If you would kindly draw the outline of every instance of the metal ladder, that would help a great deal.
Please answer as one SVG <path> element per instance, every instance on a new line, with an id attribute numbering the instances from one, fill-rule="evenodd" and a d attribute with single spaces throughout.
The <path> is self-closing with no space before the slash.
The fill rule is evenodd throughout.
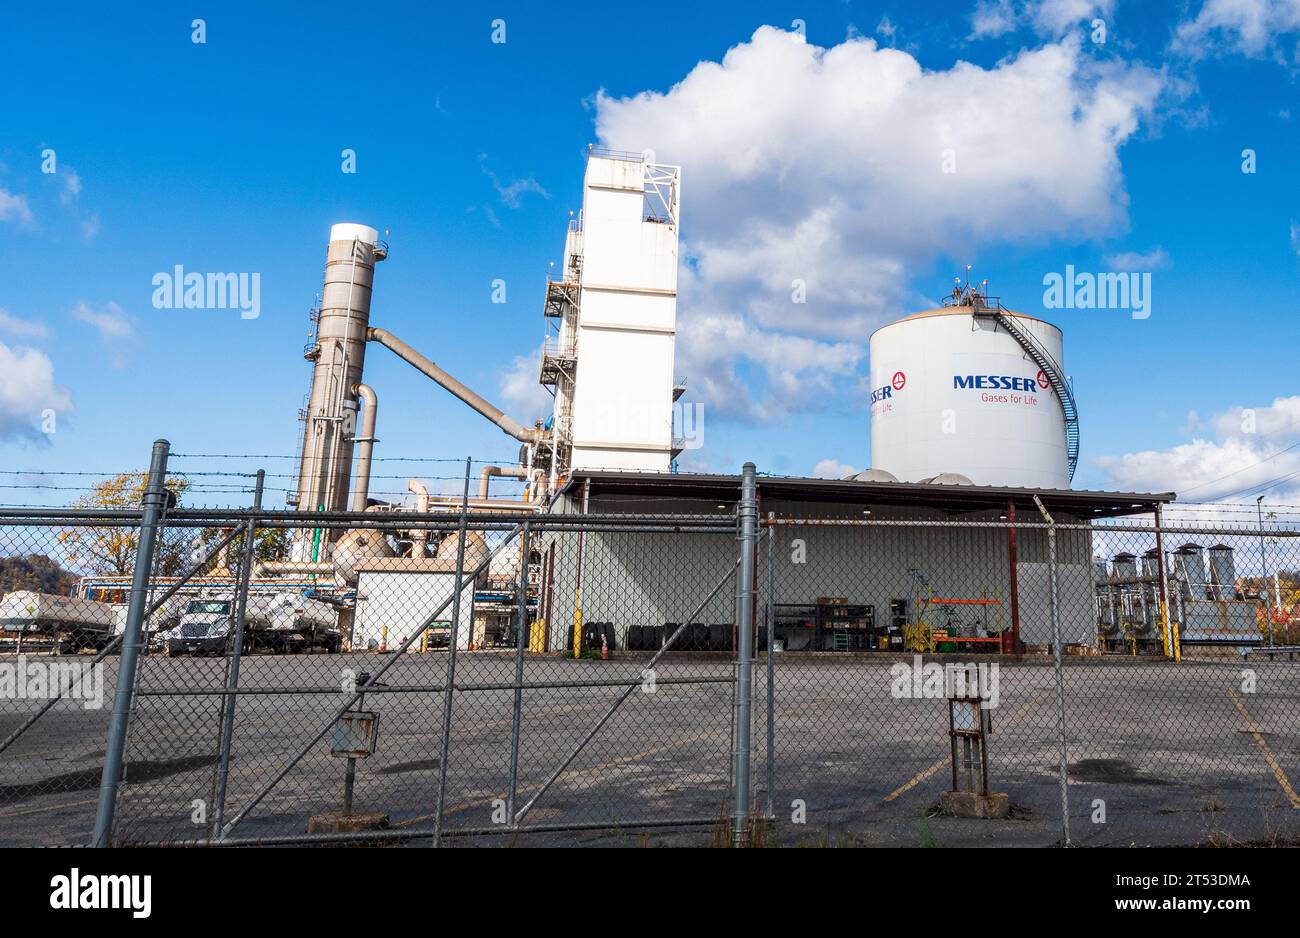
<path id="1" fill-rule="evenodd" d="M 972 306 L 972 315 L 992 318 L 1013 337 L 1045 375 L 1056 394 L 1062 410 L 1065 422 L 1069 478 L 1073 479 L 1078 464 L 1080 435 L 1077 405 L 1072 392 L 1058 364 L 1030 333 L 1020 328 L 1006 309 L 998 301 L 996 306 L 977 303 Z"/>

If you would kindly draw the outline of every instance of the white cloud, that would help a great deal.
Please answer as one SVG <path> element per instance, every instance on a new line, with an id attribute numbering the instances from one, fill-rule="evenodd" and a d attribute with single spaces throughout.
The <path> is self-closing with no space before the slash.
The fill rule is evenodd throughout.
<path id="1" fill-rule="evenodd" d="M 526 424 L 539 417 L 547 419 L 553 411 L 553 398 L 538 381 L 541 346 L 533 353 L 514 357 L 501 377 L 500 390 L 508 412 L 516 419 Z"/>
<path id="2" fill-rule="evenodd" d="M 55 385 L 52 361 L 43 353 L 31 348 L 11 347 L 0 342 L 0 439 L 15 438 L 44 439 L 38 428 L 44 411 L 63 413 L 71 409 L 71 396 L 67 390 Z"/>
<path id="3" fill-rule="evenodd" d="M 1191 414 L 1188 424 L 1205 435 L 1167 449 L 1143 451 L 1099 459 L 1097 463 L 1116 489 L 1136 491 L 1177 491 L 1181 499 L 1198 502 L 1257 495 L 1264 485 L 1279 482 L 1268 490 L 1273 499 L 1300 497 L 1300 396 L 1277 398 L 1269 405 L 1257 408 L 1232 407 L 1203 422 Z"/>
<path id="4" fill-rule="evenodd" d="M 1017 28 L 1017 15 L 1009 0 L 981 0 L 975 7 L 971 17 L 971 29 L 970 38 L 994 38 L 1013 31 Z"/>
<path id="5" fill-rule="evenodd" d="M 126 367 L 128 359 L 124 349 L 136 336 L 134 320 L 122 310 L 118 304 L 110 301 L 99 308 L 83 300 L 77 303 L 72 312 L 74 318 L 94 328 L 98 333 L 109 354 L 109 364 L 114 368 L 120 369 Z"/>
<path id="6" fill-rule="evenodd" d="M 832 458 L 820 460 L 814 467 L 810 477 L 826 479 L 843 479 L 849 476 L 856 475 L 863 470 L 838 461 Z"/>
<path id="7" fill-rule="evenodd" d="M 1300 255 L 1300 223 L 1292 222 L 1290 226 L 1290 243 L 1292 248 L 1299 257 Z"/>
<path id="8" fill-rule="evenodd" d="M 12 222 L 22 225 L 31 225 L 34 219 L 27 200 L 25 196 L 14 194 L 4 188 L 0 188 L 0 222 Z"/>
<path id="9" fill-rule="evenodd" d="M 795 35 L 764 26 L 717 62 L 702 62 L 665 94 L 651 91 L 621 99 L 598 92 L 596 125 L 601 143 L 620 149 L 653 148 L 661 161 L 683 165 L 683 251 L 678 354 L 695 391 L 711 383 L 723 399 L 704 397 L 717 413 L 764 416 L 791 409 L 779 392 L 789 388 L 803 402 L 823 399 L 862 356 L 861 345 L 872 328 L 912 306 L 909 280 L 941 259 L 969 257 L 975 246 L 1094 237 L 1124 227 L 1126 198 L 1118 153 L 1161 94 L 1163 77 L 1142 67 L 1098 63 L 1081 53 L 1077 37 L 1021 53 L 988 70 L 960 61 L 947 70 L 924 70 L 913 56 L 858 37 L 824 50 Z M 755 401 L 742 380 L 749 364 L 778 381 Z M 790 337 L 806 341 L 807 360 L 792 370 L 776 361 Z M 956 173 L 943 173 L 945 150 L 956 160 Z M 799 281 L 806 286 L 806 303 L 791 302 Z M 721 335 L 736 340 L 704 347 L 698 341 Z"/>
<path id="10" fill-rule="evenodd" d="M 93 239 L 100 231 L 100 217 L 94 213 L 84 214 L 81 208 L 80 199 L 83 188 L 83 180 L 73 167 L 64 165 L 56 174 L 63 187 L 58 198 L 76 220 L 82 236 L 87 240 Z"/>
<path id="11" fill-rule="evenodd" d="M 750 423 L 762 423 L 800 412 L 827 409 L 837 394 L 837 379 L 852 377 L 866 352 L 857 342 L 829 341 L 760 328 L 736 315 L 706 312 L 680 319 L 678 330 L 678 372 L 689 376 L 691 400 L 707 403 L 712 413 Z"/>
<path id="12" fill-rule="evenodd" d="M 99 309 L 84 300 L 78 302 L 73 311 L 74 318 L 95 328 L 104 342 L 108 343 L 132 337 L 134 331 L 134 324 L 117 303 L 109 302 Z"/>
<path id="13" fill-rule="evenodd" d="M 71 206 L 79 199 L 82 189 L 82 182 L 80 176 L 71 167 L 67 167 L 59 173 L 63 183 L 63 190 L 60 196 L 60 201 L 67 206 Z"/>
<path id="14" fill-rule="evenodd" d="M 1023 25 L 1044 36 L 1058 38 L 1082 23 L 1090 23 L 1092 19 L 1109 17 L 1113 12 L 1116 0 L 1032 0 L 1015 4 L 1008 0 L 979 0 L 971 13 L 971 39 L 993 38 L 1015 31 Z"/>
<path id="15" fill-rule="evenodd" d="M 1116 271 L 1152 271 L 1166 269 L 1173 265 L 1166 251 L 1160 246 L 1146 252 L 1122 252 L 1108 255 L 1103 259 L 1109 269 Z"/>
<path id="16" fill-rule="evenodd" d="M 1194 19 L 1181 21 L 1174 30 L 1173 49 L 1196 59 L 1227 50 L 1254 57 L 1277 53 L 1278 41 L 1282 36 L 1300 30 L 1300 0 L 1206 0 Z"/>
<path id="17" fill-rule="evenodd" d="M 1099 17 L 1104 19 L 1112 14 L 1114 7 L 1114 0 L 1041 0 L 1041 2 L 1028 4 L 1028 15 L 1036 31 L 1047 35 L 1059 36 L 1078 24 Z"/>
<path id="18" fill-rule="evenodd" d="M 550 194 L 532 177 L 515 179 L 508 183 L 503 183 L 495 172 L 487 166 L 487 154 L 480 154 L 479 159 L 483 173 L 488 176 L 500 199 L 501 203 L 510 208 L 515 209 L 521 207 L 523 195 L 529 193 L 538 195 L 545 199 L 550 199 Z"/>
<path id="19" fill-rule="evenodd" d="M 4 309 L 0 308 L 0 332 L 19 338 L 34 338 L 43 339 L 48 336 L 48 329 L 44 323 L 21 319 L 10 314 Z"/>

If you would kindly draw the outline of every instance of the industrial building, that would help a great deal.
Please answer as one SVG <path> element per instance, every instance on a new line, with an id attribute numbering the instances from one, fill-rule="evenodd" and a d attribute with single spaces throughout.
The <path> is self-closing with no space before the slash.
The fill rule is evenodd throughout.
<path id="1" fill-rule="evenodd" d="M 1040 521 L 1035 495 L 1060 524 L 1150 512 L 1173 496 L 937 483 L 909 483 L 856 479 L 760 478 L 760 512 L 775 528 L 771 569 L 760 559 L 760 578 L 771 576 L 775 634 L 789 650 L 834 651 L 833 636 L 806 634 L 820 597 L 835 597 L 861 609 L 872 639 L 885 638 L 884 650 L 903 650 L 901 618 L 911 624 L 925 607 L 962 606 L 961 625 L 978 625 L 984 637 L 1007 631 L 1029 646 L 1051 644 L 1046 531 L 1039 527 L 1012 532 L 1005 523 L 1008 516 Z M 661 626 L 685 614 L 677 596 L 663 586 L 676 582 L 712 583 L 734 563 L 734 543 L 712 543 L 693 533 L 645 535 L 593 533 L 551 535 L 544 556 L 576 558 L 575 538 L 583 538 L 582 570 L 618 570 L 637 585 L 616 592 L 581 583 L 581 570 L 575 563 L 543 564 L 543 617 L 550 616 L 550 648 L 565 647 L 579 591 L 585 619 L 613 623 L 619 643 L 625 643 L 630 626 Z M 709 514 L 732 508 L 739 495 L 739 476 L 576 471 L 560 494 L 557 510 L 575 513 L 645 511 L 647 506 L 667 517 Z M 1085 529 L 1059 530 L 1057 552 L 1063 641 L 1090 644 L 1096 631 L 1092 579 L 1092 537 Z M 806 544 L 808 562 L 791 562 L 791 545 L 795 538 Z M 788 613 L 804 625 L 783 630 L 780 619 Z M 934 525 L 945 522 L 991 522 L 986 526 Z M 760 609 L 768 599 L 768 585 L 759 583 Z M 882 649 L 875 639 L 853 650 Z M 932 626 L 946 625 L 931 615 Z"/>
<path id="2" fill-rule="evenodd" d="M 459 499 L 431 497 L 419 479 L 410 480 L 415 506 L 377 502 L 368 491 L 381 394 L 363 381 L 367 343 L 383 345 L 520 442 L 519 464 L 484 467 L 470 512 L 529 511 L 569 515 L 626 511 L 665 517 L 729 513 L 738 496 L 739 476 L 679 473 L 676 410 L 686 384 L 674 373 L 681 171 L 636 154 L 592 148 L 587 161 L 581 210 L 567 227 L 560 273 L 547 279 L 542 306 L 549 334 L 539 361 L 539 381 L 554 397 L 550 416 L 530 424 L 511 418 L 372 318 L 376 267 L 389 253 L 374 227 L 339 224 L 331 230 L 322 296 L 306 357 L 312 362 L 295 505 L 302 511 L 384 511 L 390 531 L 302 529 L 286 562 L 262 565 L 261 575 L 321 578 L 353 598 L 351 647 L 385 649 L 400 644 L 454 590 L 456 536 L 430 544 L 428 531 L 402 525 L 402 513 L 460 510 Z M 1158 511 L 1174 494 L 1072 491 L 1079 454 L 1079 414 L 1064 363 L 1064 336 L 1053 324 L 1006 308 L 968 278 L 937 307 L 904 316 L 870 336 L 872 469 L 843 480 L 762 478 L 758 491 L 774 545 L 796 539 L 821 546 L 817 562 L 781 566 L 774 555 L 763 617 L 787 651 L 874 651 L 912 648 L 918 624 L 948 625 L 964 650 L 1017 650 L 1051 643 L 1046 531 L 1011 527 L 1009 521 L 1041 522 L 1044 510 L 1063 526 Z M 590 639 L 617 648 L 657 648 L 666 628 L 686 614 L 666 582 L 704 584 L 734 561 L 734 544 L 689 533 L 549 532 L 540 535 L 528 564 L 530 650 L 572 651 L 576 625 L 590 623 Z M 1090 529 L 1061 528 L 1056 545 L 1061 640 L 1117 649 L 1155 641 L 1160 577 L 1165 576 L 1177 614 L 1209 635 L 1244 630 L 1247 603 L 1206 588 L 1185 554 L 1175 564 L 1159 551 L 1141 571 L 1096 558 Z M 515 597 L 481 583 L 465 585 L 460 622 L 442 622 L 432 634 L 463 648 L 485 647 L 517 613 Z M 734 640 L 725 607 L 693 626 L 685 647 L 726 650 Z M 493 497 L 490 482 L 500 476 L 521 480 L 522 498 Z M 491 573 L 506 582 L 522 563 L 516 554 L 497 557 Z M 467 546 L 473 557 L 487 556 L 481 539 Z M 596 571 L 611 581 L 597 589 Z"/>

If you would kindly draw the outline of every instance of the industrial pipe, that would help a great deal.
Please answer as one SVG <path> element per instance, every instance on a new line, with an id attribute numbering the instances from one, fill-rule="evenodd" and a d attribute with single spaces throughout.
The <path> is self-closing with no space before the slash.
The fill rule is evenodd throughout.
<path id="1" fill-rule="evenodd" d="M 368 340 L 381 344 L 494 423 L 510 436 L 524 443 L 536 443 L 542 440 L 543 432 L 536 429 L 527 428 L 475 393 L 429 359 L 384 328 L 369 327 L 366 334 Z"/>
<path id="2" fill-rule="evenodd" d="M 328 562 L 310 562 L 283 561 L 279 562 L 262 562 L 255 565 L 252 572 L 254 578 L 285 574 L 316 574 L 333 575 L 335 571 L 335 564 Z"/>
<path id="3" fill-rule="evenodd" d="M 422 514 L 427 514 L 430 507 L 430 498 L 427 488 L 418 479 L 409 479 L 408 484 L 408 490 L 417 496 L 417 510 Z M 428 539 L 428 531 L 424 529 L 413 529 L 411 533 L 412 547 L 411 556 L 417 558 L 424 558 L 426 554 L 426 547 Z"/>
<path id="4" fill-rule="evenodd" d="M 363 383 L 357 383 L 352 390 L 359 397 L 363 404 L 359 426 L 352 442 L 359 445 L 358 451 L 351 510 L 359 512 L 366 510 L 368 499 L 368 489 L 377 416 L 377 395 L 371 387 Z"/>
<path id="5" fill-rule="evenodd" d="M 528 470 L 525 466 L 505 467 L 489 465 L 480 470 L 478 499 L 489 499 L 490 480 L 493 476 L 528 479 Z"/>

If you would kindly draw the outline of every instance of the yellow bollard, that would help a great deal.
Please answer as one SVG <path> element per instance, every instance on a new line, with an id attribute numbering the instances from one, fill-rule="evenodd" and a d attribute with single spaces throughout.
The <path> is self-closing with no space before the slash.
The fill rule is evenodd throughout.
<path id="1" fill-rule="evenodd" d="M 573 638 L 573 658 L 581 658 L 582 618 L 582 610 L 579 605 L 575 611 Z"/>

